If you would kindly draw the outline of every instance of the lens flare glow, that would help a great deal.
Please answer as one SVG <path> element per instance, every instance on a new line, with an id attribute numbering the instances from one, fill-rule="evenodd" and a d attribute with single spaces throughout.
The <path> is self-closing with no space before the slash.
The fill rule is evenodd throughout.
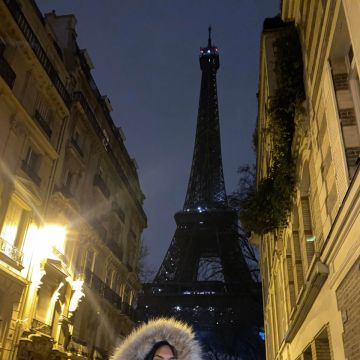
<path id="1" fill-rule="evenodd" d="M 27 236 L 26 241 L 26 245 L 24 248 L 24 253 L 32 253 L 36 259 L 40 261 L 49 258 L 57 258 L 57 253 L 64 254 L 65 244 L 67 234 L 67 230 L 64 226 L 52 224 L 47 224 L 40 228 L 39 228 L 34 225 L 30 226 Z"/>

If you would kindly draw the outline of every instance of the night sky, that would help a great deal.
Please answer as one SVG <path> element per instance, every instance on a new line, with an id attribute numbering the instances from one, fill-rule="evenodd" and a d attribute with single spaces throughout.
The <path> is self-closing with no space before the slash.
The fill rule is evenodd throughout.
<path id="1" fill-rule="evenodd" d="M 112 117 L 117 126 L 121 126 L 126 136 L 125 144 L 131 157 L 135 158 L 139 166 L 140 183 L 145 196 L 145 211 L 148 217 L 148 227 L 142 234 L 151 252 L 146 262 L 156 271 L 168 247 L 176 227 L 173 214 L 182 208 L 189 178 L 195 134 L 201 74 L 198 59 L 199 47 L 207 45 L 207 29 L 210 23 L 213 28 L 213 42 L 220 50 L 220 67 L 217 77 L 223 162 L 227 192 L 231 192 L 237 185 L 237 170 L 240 165 L 254 162 L 254 154 L 252 150 L 252 136 L 257 114 L 257 102 L 256 97 L 258 82 L 259 43 L 263 19 L 279 13 L 280 0 L 77 0 L 37 0 L 43 14 L 54 9 L 58 15 L 74 13 L 78 21 L 77 26 L 79 48 L 86 48 L 95 66 L 92 73 L 102 94 L 109 97 L 113 108 Z"/>

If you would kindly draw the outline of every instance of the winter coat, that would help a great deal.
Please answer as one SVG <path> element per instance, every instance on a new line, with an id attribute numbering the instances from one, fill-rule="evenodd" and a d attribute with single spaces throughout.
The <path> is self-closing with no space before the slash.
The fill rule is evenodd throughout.
<path id="1" fill-rule="evenodd" d="M 175 348 L 177 360 L 201 360 L 201 349 L 199 344 L 195 337 L 195 335 L 190 326 L 172 318 L 161 318 L 152 320 L 145 324 L 134 330 L 115 351 L 110 360 L 144 360 L 153 348 L 155 344 L 162 341 L 166 341 Z"/>

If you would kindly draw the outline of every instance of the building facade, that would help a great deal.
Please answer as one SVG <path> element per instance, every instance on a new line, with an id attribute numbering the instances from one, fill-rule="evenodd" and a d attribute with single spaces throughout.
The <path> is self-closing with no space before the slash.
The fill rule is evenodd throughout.
<path id="1" fill-rule="evenodd" d="M 106 359 L 116 343 L 133 328 L 133 307 L 140 286 L 137 272 L 141 232 L 147 224 L 142 205 L 144 198 L 139 185 L 135 161 L 128 154 L 121 129 L 115 126 L 110 114 L 112 109 L 109 99 L 100 93 L 91 75 L 92 63 L 86 51 L 78 47 L 75 28 L 76 20 L 73 15 L 61 16 L 51 13 L 43 17 L 33 1 L 0 0 L 0 240 L 0 359 Z"/>
<path id="2" fill-rule="evenodd" d="M 294 203 L 286 227 L 263 235 L 252 236 L 261 249 L 261 271 L 262 275 L 267 359 L 318 359 L 351 360 L 360 359 L 360 172 L 359 168 L 360 140 L 360 89 L 359 85 L 360 47 L 360 2 L 349 0 L 281 0 L 281 18 L 285 23 L 294 22 L 301 46 L 304 69 L 303 75 L 306 98 L 303 112 L 296 115 L 295 121 L 296 125 L 291 150 L 295 161 L 296 185 Z M 257 182 L 266 177 L 272 160 L 273 142 L 267 126 L 268 120 L 267 107 L 275 95 L 278 84 L 275 71 L 276 53 L 274 43 L 287 27 L 265 21 L 260 46 L 260 63 L 257 165 Z"/>

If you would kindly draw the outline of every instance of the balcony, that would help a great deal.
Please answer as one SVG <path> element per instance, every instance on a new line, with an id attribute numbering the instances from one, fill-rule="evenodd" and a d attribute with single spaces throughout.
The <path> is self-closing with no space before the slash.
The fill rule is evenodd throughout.
<path id="1" fill-rule="evenodd" d="M 15 73 L 4 57 L 0 56 L 0 74 L 4 80 L 10 88 L 13 88 L 14 83 L 16 78 L 16 74 Z"/>
<path id="2" fill-rule="evenodd" d="M 122 300 L 120 296 L 113 290 L 111 288 L 104 284 L 105 285 L 104 290 L 104 298 L 114 307 L 119 310 L 121 310 L 121 306 Z"/>
<path id="3" fill-rule="evenodd" d="M 16 248 L 18 247 L 16 247 L 11 244 L 7 242 L 2 238 L 0 236 L 0 252 L 10 259 L 14 262 L 17 264 L 15 265 L 21 266 L 23 258 L 23 253 Z"/>
<path id="4" fill-rule="evenodd" d="M 51 336 L 52 328 L 51 326 L 40 321 L 36 319 L 33 319 L 32 324 L 32 330 L 42 333 L 46 335 Z"/>
<path id="5" fill-rule="evenodd" d="M 133 321 L 135 321 L 136 317 L 136 311 L 132 306 L 127 303 L 123 302 L 122 305 L 122 312 L 127 316 Z"/>
<path id="6" fill-rule="evenodd" d="M 118 310 L 122 311 L 122 299 L 120 295 L 119 295 L 105 283 L 96 275 L 87 268 L 85 271 L 85 282 L 89 288 L 95 291 L 98 295 L 106 300 L 110 304 Z"/>
<path id="7" fill-rule="evenodd" d="M 97 174 L 94 176 L 93 185 L 99 188 L 104 196 L 107 198 L 111 197 L 110 196 L 110 191 L 107 185 L 100 174 Z"/>
<path id="8" fill-rule="evenodd" d="M 34 119 L 35 119 L 37 123 L 47 136 L 50 140 L 52 134 L 52 130 L 49 125 L 47 121 L 44 118 L 39 112 L 40 111 L 36 110 L 34 115 Z"/>
<path id="9" fill-rule="evenodd" d="M 84 158 L 84 154 L 83 151 L 77 141 L 73 138 L 71 138 L 70 143 L 72 146 L 80 156 L 82 158 Z"/>
<path id="10" fill-rule="evenodd" d="M 35 55 L 45 71 L 48 75 L 51 81 L 67 107 L 69 106 L 70 102 L 70 97 L 66 89 L 54 67 L 46 54 L 39 41 L 23 13 L 16 0 L 4 0 L 5 3 L 9 11 L 28 42 Z"/>
<path id="11" fill-rule="evenodd" d="M 24 159 L 22 162 L 21 168 L 30 178 L 37 186 L 40 186 L 41 180 L 41 178 L 37 175 L 35 170 L 30 166 L 29 165 Z"/>

